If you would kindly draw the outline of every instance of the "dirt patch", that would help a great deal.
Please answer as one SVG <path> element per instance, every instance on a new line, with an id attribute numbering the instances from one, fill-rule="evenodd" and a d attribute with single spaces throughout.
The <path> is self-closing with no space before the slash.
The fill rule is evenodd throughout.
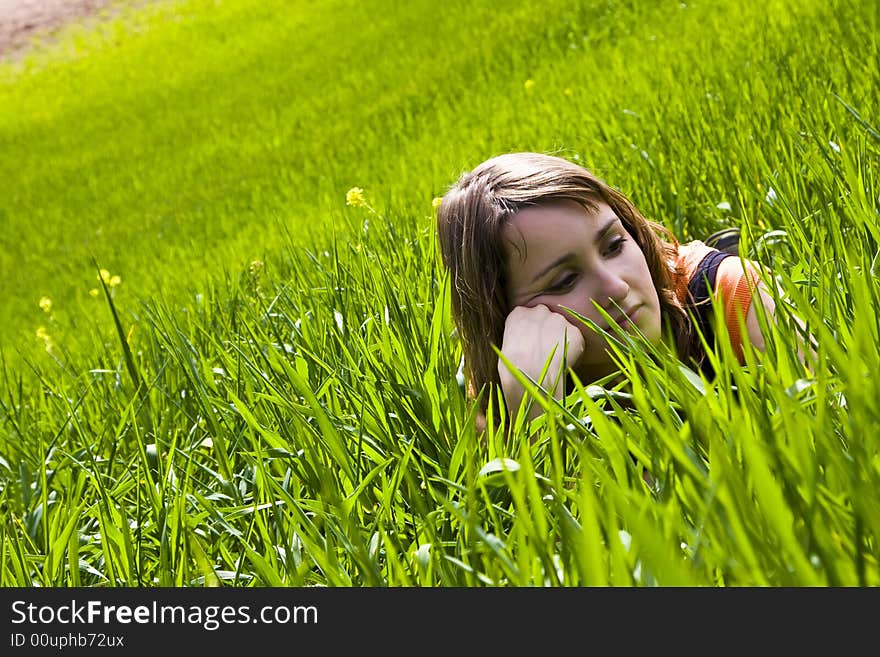
<path id="1" fill-rule="evenodd" d="M 67 23 L 84 19 L 95 14 L 102 9 L 112 4 L 119 4 L 111 0 L 0 0 L 0 58 L 7 58 L 28 48 L 34 39 L 50 37 L 56 31 Z"/>

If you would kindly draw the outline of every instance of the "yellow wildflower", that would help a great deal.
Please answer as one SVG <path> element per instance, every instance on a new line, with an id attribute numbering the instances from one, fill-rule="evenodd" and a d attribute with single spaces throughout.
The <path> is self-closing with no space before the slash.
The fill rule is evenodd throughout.
<path id="1" fill-rule="evenodd" d="M 101 269 L 99 274 L 98 279 L 103 281 L 105 284 L 109 284 L 111 279 L 110 272 L 106 269 Z"/>
<path id="2" fill-rule="evenodd" d="M 573 92 L 572 91 L 570 88 L 565 88 L 563 93 L 567 96 L 571 96 Z"/>
<path id="3" fill-rule="evenodd" d="M 39 326 L 36 332 L 36 337 L 44 342 L 45 350 L 51 354 L 53 347 L 49 334 L 44 326 Z"/>
<path id="4" fill-rule="evenodd" d="M 437 210 L 440 206 L 442 202 L 442 197 L 435 197 L 432 202 L 432 207 Z"/>
<path id="5" fill-rule="evenodd" d="M 39 306 L 43 311 L 47 313 L 51 312 L 52 302 L 50 298 L 44 296 L 39 299 Z"/>
<path id="6" fill-rule="evenodd" d="M 366 206 L 367 204 L 363 189 L 359 187 L 352 187 L 346 194 L 346 202 L 348 206 L 361 207 Z"/>
<path id="7" fill-rule="evenodd" d="M 118 286 L 121 282 L 121 276 L 117 275 L 113 275 L 110 279 L 108 284 L 112 287 Z"/>
<path id="8" fill-rule="evenodd" d="M 99 293 L 98 289 L 97 288 L 93 288 L 89 290 L 89 294 L 93 297 L 97 297 Z"/>
<path id="9" fill-rule="evenodd" d="M 531 92 L 535 85 L 535 84 L 534 80 L 530 79 L 529 79 L 524 82 L 524 87 L 527 92 Z"/>

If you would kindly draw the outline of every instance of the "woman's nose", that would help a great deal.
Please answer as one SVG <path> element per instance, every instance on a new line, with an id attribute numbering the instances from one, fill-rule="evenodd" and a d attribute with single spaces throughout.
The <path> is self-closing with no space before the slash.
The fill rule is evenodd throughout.
<path id="1" fill-rule="evenodd" d="M 622 304 L 629 292 L 629 285 L 618 272 L 610 269 L 604 269 L 596 272 L 597 280 L 595 301 L 601 306 L 610 312 L 616 309 L 616 305 Z"/>

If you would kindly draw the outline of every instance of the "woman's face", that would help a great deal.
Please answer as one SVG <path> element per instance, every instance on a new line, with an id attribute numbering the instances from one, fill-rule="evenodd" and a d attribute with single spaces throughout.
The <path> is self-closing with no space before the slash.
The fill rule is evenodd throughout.
<path id="1" fill-rule="evenodd" d="M 625 329 L 634 331 L 633 324 L 654 344 L 661 338 L 661 313 L 659 299 L 643 253 L 611 208 L 599 200 L 593 212 L 571 201 L 550 205 L 529 207 L 515 214 L 501 232 L 505 243 L 507 275 L 507 297 L 511 311 L 516 306 L 531 307 L 542 304 L 566 317 L 584 335 L 585 349 L 574 370 L 581 376 L 602 376 L 611 369 L 612 361 L 606 350 L 604 338 L 561 307 L 570 308 L 607 330 L 609 326 L 594 305 L 593 300 Z"/>

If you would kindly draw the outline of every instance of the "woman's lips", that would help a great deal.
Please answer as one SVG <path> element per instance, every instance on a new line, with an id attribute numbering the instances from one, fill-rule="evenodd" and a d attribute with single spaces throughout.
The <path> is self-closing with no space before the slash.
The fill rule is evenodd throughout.
<path id="1" fill-rule="evenodd" d="M 641 306 L 637 306 L 637 307 L 630 311 L 627 315 L 628 320 L 633 324 L 636 324 L 638 316 L 641 310 Z"/>
<path id="2" fill-rule="evenodd" d="M 622 328 L 627 328 L 631 325 L 635 325 L 639 314 L 641 309 L 641 305 L 639 305 L 629 311 L 616 321 Z"/>

